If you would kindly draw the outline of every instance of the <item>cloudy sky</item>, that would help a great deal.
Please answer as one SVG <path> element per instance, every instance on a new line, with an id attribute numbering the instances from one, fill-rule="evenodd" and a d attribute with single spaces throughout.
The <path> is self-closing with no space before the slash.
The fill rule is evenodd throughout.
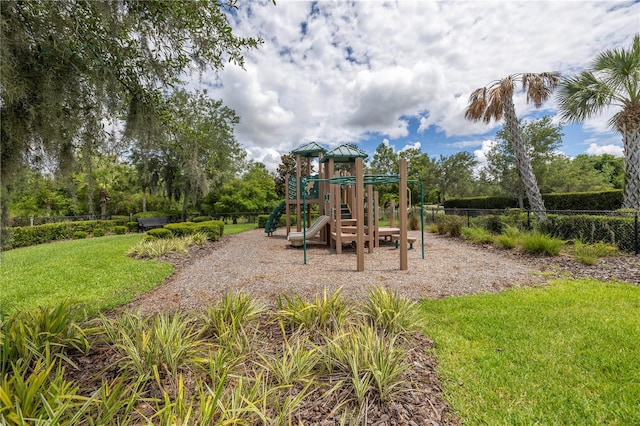
<path id="1" fill-rule="evenodd" d="M 247 53 L 245 70 L 229 65 L 217 76 L 206 74 L 192 84 L 208 90 L 212 97 L 221 98 L 241 116 L 241 123 L 236 130 L 236 138 L 247 150 L 252 159 L 263 162 L 274 171 L 281 156 L 302 143 L 314 140 L 330 148 L 346 142 L 355 143 L 371 155 L 379 144 L 385 141 L 398 151 L 408 146 L 417 147 L 431 156 L 448 155 L 465 149 L 481 158 L 502 123 L 471 123 L 463 118 L 470 92 L 512 73 L 555 71 L 570 75 L 586 68 L 598 53 L 611 48 L 628 48 L 635 33 L 640 32 L 640 3 L 631 1 L 373 1 L 296 1 L 278 0 L 275 7 L 271 1 L 241 1 L 232 26 L 238 35 L 262 37 L 265 43 L 258 49 Z M 607 122 L 615 110 L 591 122 L 565 126 L 562 151 L 568 155 L 610 153 L 622 155 L 621 137 L 607 129 Z M 555 102 L 550 101 L 537 111 L 525 103 L 524 95 L 517 93 L 516 106 L 519 117 L 526 119 L 544 115 L 556 115 Z"/>

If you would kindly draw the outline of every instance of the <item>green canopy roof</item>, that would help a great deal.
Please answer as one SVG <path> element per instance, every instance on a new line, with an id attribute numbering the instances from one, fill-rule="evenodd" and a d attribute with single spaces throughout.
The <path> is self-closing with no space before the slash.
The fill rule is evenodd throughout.
<path id="1" fill-rule="evenodd" d="M 315 142 L 310 142 L 305 144 L 304 144 L 291 151 L 292 154 L 298 154 L 304 157 L 318 157 L 319 152 L 325 154 L 328 150 Z"/>
<path id="2" fill-rule="evenodd" d="M 326 162 L 329 158 L 333 158 L 335 162 L 341 163 L 346 162 L 354 162 L 356 158 L 361 158 L 366 159 L 369 155 L 365 152 L 348 144 L 343 144 L 325 153 L 321 161 L 322 162 Z"/>

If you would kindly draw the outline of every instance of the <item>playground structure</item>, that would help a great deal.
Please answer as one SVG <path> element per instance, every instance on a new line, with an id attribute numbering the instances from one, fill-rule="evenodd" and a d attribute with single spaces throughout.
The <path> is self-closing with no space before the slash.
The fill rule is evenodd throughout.
<path id="1" fill-rule="evenodd" d="M 414 245 L 415 238 L 407 238 L 407 211 L 403 209 L 407 204 L 407 167 L 405 158 L 399 161 L 399 173 L 395 175 L 365 175 L 363 162 L 367 154 L 349 145 L 342 145 L 330 151 L 313 142 L 301 146 L 292 151 L 296 159 L 296 176 L 288 176 L 286 183 L 287 188 L 285 200 L 272 212 L 265 227 L 265 231 L 270 235 L 275 231 L 281 214 L 286 214 L 286 226 L 288 238 L 292 246 L 304 246 L 304 264 L 307 260 L 307 241 L 319 234 L 319 241 L 335 249 L 336 254 L 341 254 L 343 243 L 355 243 L 357 254 L 357 271 L 364 271 L 364 256 L 365 244 L 370 254 L 379 244 L 381 238 L 395 240 L 400 254 L 400 270 L 408 270 L 408 244 Z M 379 227 L 380 212 L 378 192 L 373 190 L 377 184 L 397 183 L 399 187 L 399 226 Z M 311 163 L 314 158 L 318 159 L 319 170 L 317 175 L 302 175 L 303 164 L 306 160 L 306 170 L 311 170 Z M 317 206 L 319 218 L 309 229 L 305 224 L 310 223 L 312 206 Z M 290 216 L 294 208 L 296 213 L 296 231 L 292 232 Z M 421 207 L 421 229 L 424 228 L 424 213 Z M 422 231 L 422 257 L 424 260 L 424 231 Z"/>

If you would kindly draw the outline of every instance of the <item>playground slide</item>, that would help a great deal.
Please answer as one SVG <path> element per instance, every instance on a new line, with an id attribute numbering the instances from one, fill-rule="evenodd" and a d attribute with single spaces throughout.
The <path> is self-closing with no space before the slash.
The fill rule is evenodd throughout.
<path id="1" fill-rule="evenodd" d="M 265 232 L 270 236 L 276 231 L 281 215 L 285 213 L 286 207 L 285 201 L 282 201 L 278 206 L 273 209 L 266 222 L 265 227 Z"/>
<path id="2" fill-rule="evenodd" d="M 306 235 L 307 239 L 314 237 L 329 221 L 330 217 L 325 215 L 321 215 L 312 225 L 312 226 L 306 229 Z M 305 234 L 302 232 L 290 232 L 287 238 L 293 246 L 299 246 L 303 244 Z"/>

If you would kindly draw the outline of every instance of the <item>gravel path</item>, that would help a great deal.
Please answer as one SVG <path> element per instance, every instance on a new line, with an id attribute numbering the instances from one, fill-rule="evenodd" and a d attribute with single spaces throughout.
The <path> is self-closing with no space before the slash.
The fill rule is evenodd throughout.
<path id="1" fill-rule="evenodd" d="M 268 304 L 273 304 L 280 292 L 296 293 L 303 297 L 312 297 L 326 289 L 331 293 L 341 287 L 344 295 L 355 298 L 362 298 L 370 288 L 384 286 L 412 299 L 434 298 L 483 292 L 496 292 L 508 287 L 533 285 L 544 281 L 534 264 L 499 250 L 488 251 L 456 239 L 425 233 L 425 259 L 421 259 L 420 234 L 417 230 L 408 234 L 418 238 L 414 249 L 408 252 L 409 270 L 399 271 L 399 251 L 390 243 L 365 254 L 365 272 L 356 272 L 356 250 L 345 246 L 342 255 L 337 255 L 325 245 L 308 245 L 306 266 L 302 248 L 291 248 L 281 228 L 273 237 L 267 237 L 263 230 L 258 229 L 227 237 L 207 247 L 179 266 L 176 273 L 162 285 L 133 302 L 129 307 L 147 312 L 199 308 L 209 305 L 226 292 L 240 290 L 255 295 Z"/>

